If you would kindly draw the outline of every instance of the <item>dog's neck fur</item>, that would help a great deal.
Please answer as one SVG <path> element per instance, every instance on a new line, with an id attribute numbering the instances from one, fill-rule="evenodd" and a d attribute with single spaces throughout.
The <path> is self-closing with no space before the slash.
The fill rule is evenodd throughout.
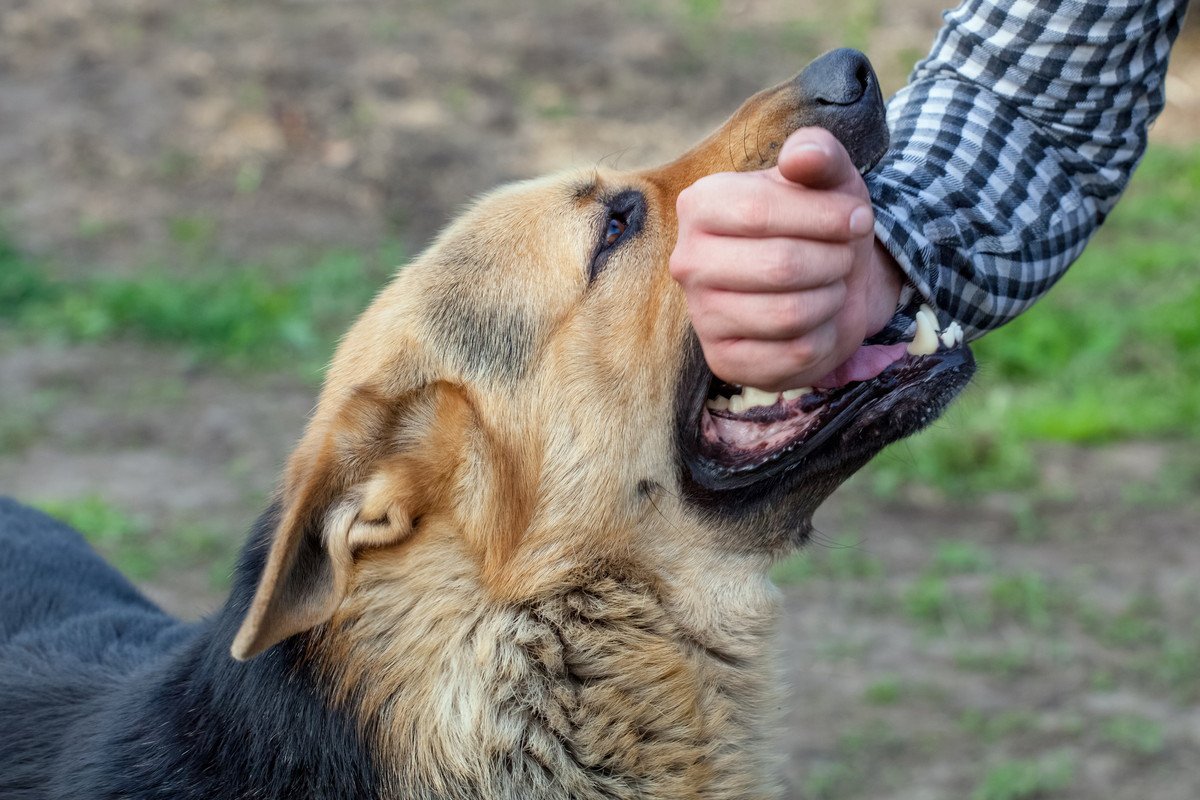
<path id="1" fill-rule="evenodd" d="M 317 657 L 340 702 L 353 705 L 360 720 L 379 737 L 379 759 L 390 798 L 758 798 L 774 796 L 769 759 L 775 679 L 770 643 L 777 601 L 765 578 L 747 580 L 746 571 L 697 569 L 693 575 L 654 576 L 621 564 L 592 564 L 569 569 L 550 589 L 527 601 L 484 603 L 468 558 L 425 560 L 418 551 L 381 553 L 363 564 L 356 586 L 330 626 Z M 447 563 L 460 564 L 454 574 L 446 574 Z M 440 569 L 422 569 L 421 563 L 439 563 Z"/>
<path id="2" fill-rule="evenodd" d="M 351 800 L 538 800 L 638 798 L 742 799 L 775 797 L 769 756 L 776 682 L 770 648 L 776 600 L 765 580 L 746 579 L 760 570 L 736 566 L 737 557 L 694 562 L 693 573 L 654 574 L 619 563 L 594 562 L 569 568 L 552 588 L 525 602 L 484 602 L 469 558 L 441 558 L 435 570 L 412 549 L 446 545 L 426 538 L 406 550 L 384 549 L 366 559 L 353 590 L 332 623 L 278 644 L 249 663 L 235 663 L 228 654 L 234 631 L 247 608 L 275 515 L 269 511 L 245 551 L 227 607 L 149 667 L 106 689 L 101 700 L 82 706 L 73 735 L 95 740 L 94 761 L 74 765 L 53 795 L 74 800 L 102 796 L 144 797 L 151 786 L 182 800 L 216 797 L 336 797 Z"/>

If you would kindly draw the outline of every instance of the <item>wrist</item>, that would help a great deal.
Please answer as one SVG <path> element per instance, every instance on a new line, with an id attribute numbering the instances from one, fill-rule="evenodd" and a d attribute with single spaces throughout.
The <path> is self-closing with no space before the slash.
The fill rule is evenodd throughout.
<path id="1" fill-rule="evenodd" d="M 866 297 L 865 317 L 867 338 L 874 335 L 884 328 L 895 314 L 906 278 L 904 273 L 894 258 L 878 239 L 874 239 L 869 263 Z"/>

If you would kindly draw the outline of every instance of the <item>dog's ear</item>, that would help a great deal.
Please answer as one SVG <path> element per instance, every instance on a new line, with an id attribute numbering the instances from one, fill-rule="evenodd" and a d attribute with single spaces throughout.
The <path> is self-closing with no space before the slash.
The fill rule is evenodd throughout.
<path id="1" fill-rule="evenodd" d="M 247 660 L 286 638 L 328 621 L 345 595 L 355 554 L 363 549 L 400 543 L 412 533 L 414 521 L 442 497 L 457 461 L 457 441 L 469 420 L 470 408 L 456 387 L 439 384 L 393 399 L 360 387 L 327 419 L 318 414 L 291 459 L 281 495 L 281 514 L 253 600 L 230 649 L 236 659 Z"/>

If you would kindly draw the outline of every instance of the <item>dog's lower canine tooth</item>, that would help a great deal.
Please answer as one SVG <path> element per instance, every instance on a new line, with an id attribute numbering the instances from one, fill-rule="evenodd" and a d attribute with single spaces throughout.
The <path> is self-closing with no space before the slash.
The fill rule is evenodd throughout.
<path id="1" fill-rule="evenodd" d="M 735 394 L 728 400 L 728 410 L 733 413 L 741 413 L 748 406 L 742 394 Z"/>
<path id="2" fill-rule="evenodd" d="M 935 333 L 940 331 L 940 324 L 936 314 L 932 308 L 927 304 L 920 304 L 917 314 L 919 315 L 923 314 L 927 316 L 929 322 L 932 326 Z"/>
<path id="3" fill-rule="evenodd" d="M 781 393 L 781 396 L 784 401 L 789 401 L 797 399 L 812 392 L 812 387 L 798 387 L 798 388 L 787 390 Z"/>
<path id="4" fill-rule="evenodd" d="M 932 354 L 938 350 L 938 340 L 936 320 L 928 306 L 922 305 L 916 316 L 916 331 L 913 341 L 909 343 L 907 350 L 908 354 L 920 356 Z"/>

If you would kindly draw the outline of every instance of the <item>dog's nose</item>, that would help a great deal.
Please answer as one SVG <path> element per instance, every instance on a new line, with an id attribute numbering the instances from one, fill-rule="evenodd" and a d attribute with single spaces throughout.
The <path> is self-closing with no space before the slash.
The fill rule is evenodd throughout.
<path id="1" fill-rule="evenodd" d="M 811 99 L 819 103 L 840 106 L 850 106 L 861 100 L 871 87 L 875 79 L 870 63 L 863 53 L 849 48 L 840 48 L 827 53 L 810 63 L 799 75 L 800 90 Z"/>
<path id="2" fill-rule="evenodd" d="M 857 50 L 842 48 L 827 53 L 810 63 L 794 80 L 801 112 L 801 124 L 821 126 L 829 130 L 843 143 L 856 166 L 864 172 L 875 164 L 885 151 L 888 143 L 888 134 L 885 121 L 885 109 L 877 77 L 867 57 Z"/>

